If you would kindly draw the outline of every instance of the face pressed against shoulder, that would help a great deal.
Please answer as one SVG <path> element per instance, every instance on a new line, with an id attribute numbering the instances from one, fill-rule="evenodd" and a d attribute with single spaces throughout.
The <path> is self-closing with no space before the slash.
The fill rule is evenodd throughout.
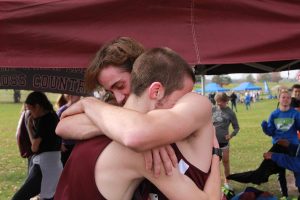
<path id="1" fill-rule="evenodd" d="M 131 75 L 130 73 L 112 65 L 109 65 L 101 71 L 97 77 L 97 80 L 100 85 L 103 86 L 104 89 L 113 93 L 119 105 L 124 105 L 130 93 L 130 79 Z"/>
<path id="2" fill-rule="evenodd" d="M 176 90 L 169 95 L 164 97 L 164 98 L 159 101 L 158 102 L 155 108 L 158 109 L 167 109 L 171 108 L 176 104 L 178 100 L 186 94 L 192 91 L 194 83 L 190 78 L 185 77 L 184 79 L 183 88 L 178 90 Z"/>

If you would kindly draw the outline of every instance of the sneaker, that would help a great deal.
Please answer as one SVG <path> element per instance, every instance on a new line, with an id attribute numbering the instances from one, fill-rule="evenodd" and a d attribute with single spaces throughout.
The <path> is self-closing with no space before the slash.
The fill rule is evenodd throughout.
<path id="1" fill-rule="evenodd" d="M 40 196 L 38 194 L 37 196 L 30 198 L 30 200 L 41 200 Z"/>
<path id="2" fill-rule="evenodd" d="M 284 196 L 283 196 L 278 200 L 288 200 L 288 197 Z"/>
<path id="3" fill-rule="evenodd" d="M 224 183 L 224 187 L 225 189 L 234 191 L 233 187 L 228 184 L 229 183 Z"/>
<path id="4" fill-rule="evenodd" d="M 229 186 L 229 184 L 223 184 L 225 185 L 221 188 L 222 190 L 222 192 L 225 196 L 227 200 L 229 200 L 235 196 L 235 193 L 232 187 Z"/>

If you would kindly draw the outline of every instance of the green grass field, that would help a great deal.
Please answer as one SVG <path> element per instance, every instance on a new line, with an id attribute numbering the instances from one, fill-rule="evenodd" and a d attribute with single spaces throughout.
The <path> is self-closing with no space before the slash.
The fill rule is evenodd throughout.
<path id="1" fill-rule="evenodd" d="M 277 102 L 276 100 L 262 100 L 251 105 L 251 109 L 247 111 L 246 110 L 243 104 L 238 104 L 238 111 L 237 115 L 241 129 L 239 133 L 231 142 L 231 172 L 240 172 L 256 168 L 262 160 L 262 153 L 269 149 L 271 145 L 271 138 L 264 135 L 261 130 L 260 125 L 261 121 L 268 118 L 271 111 L 275 109 Z M 3 200 L 10 199 L 15 192 L 25 179 L 27 164 L 26 160 L 20 157 L 16 143 L 15 131 L 22 104 L 12 104 L 12 91 L 8 90 L 0 90 L 0 133 L 2 138 L 0 141 L 0 199 Z M 278 184 L 276 179 L 276 175 L 272 175 L 268 183 L 257 186 L 250 184 L 241 184 L 234 182 L 231 183 L 237 192 L 241 192 L 246 186 L 253 186 L 270 192 L 280 197 L 280 194 Z M 292 174 L 288 173 L 290 196 L 297 196 L 298 192 L 294 186 L 294 179 Z M 54 102 L 58 95 L 56 94 L 48 94 L 52 102 Z M 22 91 L 22 102 L 28 92 Z"/>

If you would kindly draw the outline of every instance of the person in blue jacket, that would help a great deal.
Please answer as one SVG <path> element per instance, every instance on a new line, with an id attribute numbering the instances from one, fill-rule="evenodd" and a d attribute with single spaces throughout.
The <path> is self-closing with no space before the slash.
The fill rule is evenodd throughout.
<path id="1" fill-rule="evenodd" d="M 278 140 L 277 144 L 278 144 L 287 148 L 288 148 L 289 154 L 278 153 L 268 152 L 264 153 L 264 155 L 263 155 L 265 159 L 274 161 L 278 166 L 288 169 L 294 172 L 295 178 L 295 184 L 299 189 L 300 187 L 300 147 L 299 143 L 298 145 L 290 143 L 288 140 L 284 139 L 280 140 Z M 300 197 L 299 195 L 298 200 Z"/>

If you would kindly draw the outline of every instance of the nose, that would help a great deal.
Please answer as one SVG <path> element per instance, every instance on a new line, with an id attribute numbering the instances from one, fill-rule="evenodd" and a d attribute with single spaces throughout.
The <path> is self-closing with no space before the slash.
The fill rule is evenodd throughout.
<path id="1" fill-rule="evenodd" d="M 115 98 L 117 102 L 119 105 L 123 105 L 125 102 L 125 95 L 120 93 L 114 93 Z"/>

